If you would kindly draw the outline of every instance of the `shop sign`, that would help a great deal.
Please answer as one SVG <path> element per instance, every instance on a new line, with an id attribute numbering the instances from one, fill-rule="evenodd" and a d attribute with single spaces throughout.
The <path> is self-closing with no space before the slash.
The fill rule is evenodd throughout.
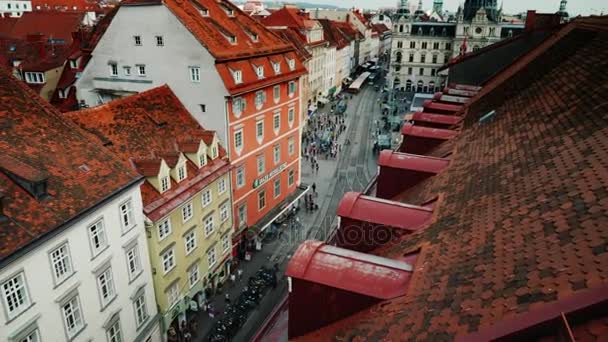
<path id="1" fill-rule="evenodd" d="M 264 176 L 258 179 L 254 180 L 253 185 L 254 189 L 260 186 L 265 183 L 271 178 L 279 173 L 286 168 L 287 165 L 288 164 L 284 163 L 279 166 Z"/>

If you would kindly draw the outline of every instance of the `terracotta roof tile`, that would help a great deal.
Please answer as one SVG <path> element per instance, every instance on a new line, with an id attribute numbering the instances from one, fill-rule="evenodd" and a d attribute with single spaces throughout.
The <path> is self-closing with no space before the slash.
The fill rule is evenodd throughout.
<path id="1" fill-rule="evenodd" d="M 608 120 L 606 113 L 608 74 L 604 61 L 608 59 L 608 17 L 594 19 L 592 23 L 573 22 L 501 73 L 468 105 L 462 132 L 455 140 L 454 149 L 448 169 L 438 175 L 442 180 L 430 178 L 421 193 L 442 195 L 441 203 L 435 206 L 436 219 L 429 227 L 372 252 L 381 256 L 396 257 L 421 248 L 422 267 L 416 269 L 407 295 L 375 306 L 299 339 L 313 341 L 340 340 L 452 340 L 455 336 L 467 334 L 576 295 L 587 289 L 596 290 L 608 282 L 608 215 Z M 603 324 L 592 323 L 600 316 L 588 316 L 589 325 L 575 330 L 581 336 L 605 336 Z M 491 110 L 497 110 L 493 121 L 480 123 L 479 119 Z"/>
<path id="2" fill-rule="evenodd" d="M 101 8 L 98 1 L 94 0 L 32 0 L 32 8 L 41 11 L 64 11 L 73 12 L 71 11 L 82 12 L 91 11 L 96 12 L 100 10 Z"/>
<path id="3" fill-rule="evenodd" d="M 0 170 L 0 190 L 6 197 L 4 201 L 4 212 L 10 219 L 0 223 L 0 260 L 5 261 L 7 257 L 48 233 L 67 223 L 78 215 L 90 209 L 119 190 L 137 182 L 141 177 L 118 160 L 116 156 L 102 146 L 90 140 L 88 135 L 72 123 L 63 119 L 58 112 L 35 94 L 22 82 L 9 75 L 3 68 L 0 72 L 0 119 L 0 146 L 2 163 L 5 167 Z M 23 178 L 30 178 L 34 181 L 47 177 L 47 196 L 38 201 L 15 182 L 15 176 Z M 4 164 L 8 161 L 12 166 Z"/>
<path id="4" fill-rule="evenodd" d="M 1 33 L 7 37 L 19 39 L 26 39 L 28 35 L 41 34 L 50 39 L 60 40 L 64 40 L 65 44 L 69 45 L 72 41 L 72 33 L 77 31 L 84 17 L 84 13 L 33 11 L 35 12 L 24 12 L 22 16 L 14 23 L 9 32 Z"/>
<path id="5" fill-rule="evenodd" d="M 204 130 L 190 114 L 169 88 L 165 85 L 92 108 L 64 114 L 98 139 L 107 143 L 107 147 L 123 159 L 126 164 L 130 164 L 137 171 L 148 178 L 158 176 L 162 159 L 172 168 L 176 165 L 181 153 L 192 153 L 198 150 L 198 142 L 203 141 L 210 147 L 215 132 Z M 145 182 L 141 187 L 145 213 L 153 220 L 161 217 L 183 203 L 183 198 L 193 195 L 209 183 L 229 170 L 229 163 L 225 150 L 219 145 L 220 156 L 214 160 L 208 159 L 208 164 L 200 168 L 188 159 L 187 163 L 187 178 L 179 183 L 172 180 L 171 190 L 161 194 L 149 183 Z M 185 146 L 188 150 L 180 150 Z M 196 143 L 196 149 L 192 148 Z"/>

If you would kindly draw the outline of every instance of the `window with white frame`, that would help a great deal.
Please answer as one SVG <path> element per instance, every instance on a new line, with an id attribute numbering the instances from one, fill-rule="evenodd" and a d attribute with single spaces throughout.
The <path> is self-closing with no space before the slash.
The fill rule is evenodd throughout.
<path id="1" fill-rule="evenodd" d="M 202 205 L 203 207 L 207 207 L 212 201 L 212 194 L 210 189 L 206 189 L 202 194 Z"/>
<path id="2" fill-rule="evenodd" d="M 19 342 L 40 342 L 40 334 L 38 329 L 36 327 L 36 329 L 30 332 L 24 337 L 19 340 Z"/>
<path id="3" fill-rule="evenodd" d="M 198 155 L 199 161 L 199 166 L 202 167 L 206 165 L 207 161 L 207 157 L 206 153 L 202 153 Z"/>
<path id="4" fill-rule="evenodd" d="M 273 117 L 273 130 L 275 133 L 275 134 L 279 131 L 280 127 L 280 112 L 276 112 Z"/>
<path id="5" fill-rule="evenodd" d="M 111 63 L 109 64 L 110 70 L 110 75 L 115 77 L 118 76 L 118 65 L 115 63 Z"/>
<path id="6" fill-rule="evenodd" d="M 192 202 L 190 202 L 182 207 L 181 212 L 182 210 L 182 216 L 183 222 L 185 222 L 189 220 L 193 217 L 193 206 Z"/>
<path id="7" fill-rule="evenodd" d="M 260 120 L 256 122 L 256 138 L 260 144 L 263 139 L 264 135 L 264 121 L 262 120 Z"/>
<path id="8" fill-rule="evenodd" d="M 242 72 L 240 70 L 236 70 L 234 71 L 233 72 L 233 78 L 236 84 L 242 83 Z"/>
<path id="9" fill-rule="evenodd" d="M 266 92 L 263 90 L 261 90 L 255 93 L 255 105 L 257 109 L 260 109 L 264 104 L 266 100 Z"/>
<path id="10" fill-rule="evenodd" d="M 136 323 L 138 328 L 147 320 L 148 316 L 147 308 L 145 299 L 145 295 L 146 294 L 142 293 L 135 299 L 134 303 L 134 307 L 136 319 Z"/>
<path id="11" fill-rule="evenodd" d="M 125 76 L 130 76 L 131 74 L 131 67 L 129 66 L 123 66 L 123 72 Z"/>
<path id="12" fill-rule="evenodd" d="M 78 60 L 76 59 L 70 59 L 70 67 L 71 69 L 75 69 L 78 68 Z"/>
<path id="13" fill-rule="evenodd" d="M 134 38 L 134 43 L 136 46 L 140 46 L 142 45 L 142 41 L 141 36 L 137 35 L 132 37 Z"/>
<path id="14" fill-rule="evenodd" d="M 246 225 L 247 217 L 247 207 L 246 203 L 242 203 L 242 204 L 238 206 L 238 210 L 237 210 L 239 225 L 242 226 Z"/>
<path id="15" fill-rule="evenodd" d="M 181 181 L 186 178 L 186 166 L 184 165 L 182 165 L 178 167 L 178 181 Z"/>
<path id="16" fill-rule="evenodd" d="M 238 152 L 239 151 L 243 149 L 243 131 L 244 130 L 240 129 L 234 132 L 234 140 L 235 148 Z"/>
<path id="17" fill-rule="evenodd" d="M 289 155 L 293 155 L 295 151 L 295 140 L 294 136 L 290 136 L 288 139 L 288 153 Z"/>
<path id="18" fill-rule="evenodd" d="M 156 41 L 156 45 L 159 46 L 164 46 L 164 37 L 160 35 L 156 35 L 158 36 L 155 36 Z"/>
<path id="19" fill-rule="evenodd" d="M 140 64 L 138 65 L 136 65 L 136 68 L 138 72 L 139 77 L 140 76 L 146 76 L 146 65 Z"/>
<path id="20" fill-rule="evenodd" d="M 230 234 L 227 234 L 222 237 L 222 251 L 225 252 L 229 250 L 231 246 L 230 239 Z"/>
<path id="21" fill-rule="evenodd" d="M 291 169 L 288 174 L 288 186 L 291 187 L 294 183 L 295 173 L 293 169 Z"/>
<path id="22" fill-rule="evenodd" d="M 274 181 L 274 198 L 276 198 L 280 196 L 281 190 L 281 182 L 280 177 L 277 177 Z"/>
<path id="23" fill-rule="evenodd" d="M 133 209 L 133 205 L 131 200 L 129 200 L 120 205 L 119 210 L 120 208 L 121 222 L 123 227 L 123 231 L 127 231 L 127 230 L 135 225 L 135 221 Z"/>
<path id="24" fill-rule="evenodd" d="M 204 228 L 205 232 L 205 236 L 208 236 L 213 232 L 214 228 L 214 224 L 213 215 L 208 215 L 203 221 Z"/>
<path id="25" fill-rule="evenodd" d="M 221 222 L 225 222 L 228 218 L 228 203 L 225 203 L 221 205 L 220 210 L 220 220 Z"/>
<path id="26" fill-rule="evenodd" d="M 273 147 L 273 158 L 274 164 L 276 164 L 280 162 L 280 144 L 275 144 Z"/>
<path id="27" fill-rule="evenodd" d="M 194 66 L 190 66 L 189 69 L 189 73 L 191 82 L 196 82 L 196 83 L 200 82 L 200 67 Z"/>
<path id="28" fill-rule="evenodd" d="M 29 294 L 26 287 L 25 277 L 23 272 L 22 272 L 8 279 L 1 284 L 3 301 L 9 319 L 26 310 L 31 305 Z"/>
<path id="29" fill-rule="evenodd" d="M 237 98 L 233 98 L 232 107 L 232 108 L 234 115 L 238 117 L 241 113 L 245 111 L 246 107 L 246 102 L 244 98 L 240 97 L 235 97 Z"/>
<path id="30" fill-rule="evenodd" d="M 93 257 L 94 256 L 98 255 L 101 251 L 105 249 L 108 245 L 104 226 L 103 220 L 99 220 L 92 225 L 88 228 L 91 245 Z"/>
<path id="31" fill-rule="evenodd" d="M 186 255 L 190 254 L 197 246 L 196 238 L 196 234 L 195 230 L 192 230 L 192 231 L 186 234 L 184 238 L 185 242 L 185 247 Z"/>
<path id="32" fill-rule="evenodd" d="M 216 257 L 215 250 L 215 246 L 213 246 L 207 251 L 208 265 L 210 268 L 214 266 L 216 263 L 217 262 Z"/>
<path id="33" fill-rule="evenodd" d="M 295 60 L 293 59 L 288 59 L 288 65 L 291 71 L 292 69 L 292 72 L 295 68 Z"/>
<path id="34" fill-rule="evenodd" d="M 239 167 L 238 167 L 236 171 L 236 187 L 239 188 L 243 187 L 245 184 L 245 169 L 244 165 Z"/>
<path id="35" fill-rule="evenodd" d="M 218 147 L 216 143 L 211 149 L 212 153 L 211 154 L 211 158 L 214 159 L 218 157 Z"/>
<path id="36" fill-rule="evenodd" d="M 196 285 L 196 284 L 200 279 L 199 267 L 198 262 L 197 262 L 188 269 L 189 288 L 190 287 L 191 288 Z"/>
<path id="37" fill-rule="evenodd" d="M 69 338 L 75 336 L 78 332 L 84 328 L 84 321 L 80 305 L 79 296 L 77 295 L 70 299 L 67 303 L 62 306 L 62 311 L 64 324 Z"/>
<path id="38" fill-rule="evenodd" d="M 222 177 L 218 182 L 218 194 L 220 194 L 220 195 L 226 192 L 227 188 L 227 181 L 225 177 Z"/>
<path id="39" fill-rule="evenodd" d="M 170 183 L 168 175 L 160 178 L 160 187 L 161 193 L 166 192 L 170 187 Z"/>
<path id="40" fill-rule="evenodd" d="M 102 307 L 105 307 L 116 295 L 111 268 L 112 267 L 108 267 L 107 269 L 100 274 L 97 278 L 97 284 L 101 299 Z"/>
<path id="41" fill-rule="evenodd" d="M 293 125 L 293 124 L 295 120 L 295 109 L 294 107 L 290 107 L 288 110 L 288 122 L 290 126 Z"/>
<path id="42" fill-rule="evenodd" d="M 68 244 L 64 242 L 64 244 L 55 249 L 50 253 L 51 261 L 53 267 L 56 283 L 60 283 L 74 273 L 69 252 Z"/>
<path id="43" fill-rule="evenodd" d="M 119 319 L 117 319 L 106 331 L 108 342 L 123 342 L 123 338 Z"/>
<path id="44" fill-rule="evenodd" d="M 262 66 L 257 66 L 256 69 L 256 74 L 259 79 L 265 78 L 264 77 L 264 67 Z"/>
<path id="45" fill-rule="evenodd" d="M 167 218 L 159 223 L 158 228 L 158 230 L 159 240 L 163 240 L 165 238 L 171 233 L 171 226 L 169 218 Z"/>
<path id="46" fill-rule="evenodd" d="M 138 275 L 139 275 L 142 270 L 139 253 L 137 244 L 127 250 L 126 255 L 128 270 L 129 275 L 129 279 L 132 280 Z"/>
<path id="47" fill-rule="evenodd" d="M 45 80 L 44 73 L 40 72 L 26 72 L 25 75 L 25 79 L 26 83 L 35 84 L 41 84 L 45 83 Z"/>
<path id="48" fill-rule="evenodd" d="M 258 210 L 262 210 L 266 205 L 266 201 L 265 190 L 263 190 L 258 193 Z"/>
<path id="49" fill-rule="evenodd" d="M 258 175 L 260 175 L 264 173 L 265 169 L 265 158 L 264 154 L 261 154 L 257 156 L 257 169 Z"/>
<path id="50" fill-rule="evenodd" d="M 273 63 L 273 67 L 275 74 L 279 74 L 280 72 L 280 64 L 278 61 L 277 63 Z"/>
<path id="51" fill-rule="evenodd" d="M 161 256 L 163 266 L 163 270 L 164 274 L 165 274 L 172 270 L 175 266 L 175 257 L 174 248 L 170 248 L 170 249 L 163 253 Z"/>
<path id="52" fill-rule="evenodd" d="M 275 85 L 273 88 L 273 98 L 275 103 L 279 101 L 280 99 L 280 85 Z"/>
<path id="53" fill-rule="evenodd" d="M 290 81 L 288 84 L 288 92 L 291 97 L 295 92 L 296 90 L 296 82 L 294 81 Z"/>
<path id="54" fill-rule="evenodd" d="M 167 298 L 167 302 L 169 306 L 172 306 L 179 301 L 179 291 L 178 282 L 176 282 L 170 286 L 167 290 L 166 292 Z"/>

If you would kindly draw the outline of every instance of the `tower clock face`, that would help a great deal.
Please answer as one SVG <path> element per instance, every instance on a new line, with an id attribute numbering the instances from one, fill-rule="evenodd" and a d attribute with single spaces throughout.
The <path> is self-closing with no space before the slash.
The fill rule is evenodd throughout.
<path id="1" fill-rule="evenodd" d="M 482 29 L 481 27 L 477 27 L 476 26 L 475 31 L 477 34 L 481 34 L 482 33 Z"/>

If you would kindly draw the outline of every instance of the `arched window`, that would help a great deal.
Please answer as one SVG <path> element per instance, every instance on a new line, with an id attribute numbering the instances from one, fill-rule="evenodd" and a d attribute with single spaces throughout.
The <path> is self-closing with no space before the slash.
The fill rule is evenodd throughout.
<path id="1" fill-rule="evenodd" d="M 423 91 L 423 87 L 424 83 L 422 80 L 419 80 L 417 84 L 417 88 L 416 90 L 417 92 L 421 92 Z"/>
<path id="2" fill-rule="evenodd" d="M 397 51 L 396 54 L 395 62 L 397 63 L 401 63 L 402 59 L 402 53 L 401 51 Z"/>
<path id="3" fill-rule="evenodd" d="M 407 80 L 406 83 L 406 91 L 412 91 L 412 82 L 411 80 Z"/>
<path id="4" fill-rule="evenodd" d="M 420 28 L 419 26 L 417 34 L 419 35 L 423 35 L 423 31 L 421 26 Z"/>
<path id="5" fill-rule="evenodd" d="M 399 32 L 403 32 L 404 30 L 404 25 L 400 25 L 399 28 Z"/>
<path id="6" fill-rule="evenodd" d="M 397 88 L 400 84 L 400 80 L 397 76 L 397 78 L 395 78 L 393 84 L 393 88 Z"/>

